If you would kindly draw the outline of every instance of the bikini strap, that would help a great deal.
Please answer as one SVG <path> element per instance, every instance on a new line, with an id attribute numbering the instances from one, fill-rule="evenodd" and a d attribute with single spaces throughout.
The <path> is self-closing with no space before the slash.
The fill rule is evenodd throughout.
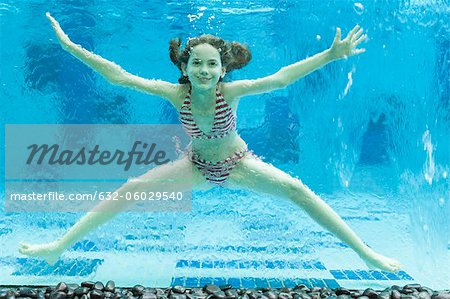
<path id="1" fill-rule="evenodd" d="M 224 101 L 224 99 L 221 93 L 219 86 L 219 84 L 217 84 L 216 87 L 216 105 L 218 101 L 219 102 Z"/>
<path id="2" fill-rule="evenodd" d="M 191 98 L 191 94 L 192 86 L 191 87 L 190 85 L 189 90 L 185 98 L 184 99 L 184 103 L 182 104 L 186 105 L 189 105 L 191 101 L 190 96 Z"/>

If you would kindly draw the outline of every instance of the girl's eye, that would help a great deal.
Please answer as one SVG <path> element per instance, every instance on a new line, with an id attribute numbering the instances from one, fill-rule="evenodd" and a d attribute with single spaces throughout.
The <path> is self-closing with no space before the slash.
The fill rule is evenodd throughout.
<path id="1" fill-rule="evenodd" d="M 198 61 L 194 61 L 193 64 L 196 65 L 200 64 L 200 62 Z"/>
<path id="2" fill-rule="evenodd" d="M 216 62 L 211 62 L 210 64 L 211 66 L 215 66 L 216 64 Z"/>

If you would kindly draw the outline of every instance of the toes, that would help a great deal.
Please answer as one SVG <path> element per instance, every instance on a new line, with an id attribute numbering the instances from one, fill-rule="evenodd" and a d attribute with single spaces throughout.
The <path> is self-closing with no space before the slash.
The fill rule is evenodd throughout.
<path id="1" fill-rule="evenodd" d="M 29 245 L 29 244 L 22 242 L 19 245 L 19 252 L 23 254 L 24 253 L 28 250 L 30 246 Z"/>
<path id="2" fill-rule="evenodd" d="M 389 265 L 389 271 L 391 272 L 395 272 L 399 270 L 400 270 L 401 266 L 402 265 L 398 262 L 394 260 L 395 261 L 392 261 Z"/>
<path id="3" fill-rule="evenodd" d="M 390 260 L 390 265 L 393 269 L 393 271 L 398 271 L 401 267 L 400 261 L 399 263 L 397 260 L 393 259 Z"/>
<path id="4" fill-rule="evenodd" d="M 374 270 L 379 269 L 390 272 L 395 272 L 401 269 L 401 265 L 397 260 L 385 257 L 384 259 L 381 259 L 377 261 L 371 262 L 366 262 L 366 264 L 370 270 Z"/>
<path id="5" fill-rule="evenodd" d="M 395 267 L 395 271 L 397 271 L 401 269 L 402 267 L 403 266 L 399 263 L 397 263 L 393 266 Z"/>
<path id="6" fill-rule="evenodd" d="M 367 267 L 371 270 L 374 270 L 378 268 L 371 263 L 370 262 L 366 262 Z"/>

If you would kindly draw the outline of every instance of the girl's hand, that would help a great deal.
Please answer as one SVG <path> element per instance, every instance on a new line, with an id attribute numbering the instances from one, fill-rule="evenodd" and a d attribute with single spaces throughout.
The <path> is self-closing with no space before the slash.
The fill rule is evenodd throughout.
<path id="1" fill-rule="evenodd" d="M 49 12 L 48 13 L 47 11 L 46 16 L 50 21 L 53 28 L 58 39 L 58 40 L 63 47 L 63 48 L 67 49 L 69 46 L 69 45 L 71 42 L 69 38 L 64 32 L 61 28 L 58 22 L 51 16 Z"/>
<path id="2" fill-rule="evenodd" d="M 366 34 L 362 35 L 363 29 L 357 24 L 348 34 L 346 38 L 341 41 L 341 31 L 339 27 L 336 30 L 336 35 L 334 39 L 333 43 L 330 49 L 330 54 L 333 59 L 337 59 L 344 58 L 359 54 L 365 52 L 364 48 L 360 49 L 356 49 L 357 45 L 367 38 Z"/>

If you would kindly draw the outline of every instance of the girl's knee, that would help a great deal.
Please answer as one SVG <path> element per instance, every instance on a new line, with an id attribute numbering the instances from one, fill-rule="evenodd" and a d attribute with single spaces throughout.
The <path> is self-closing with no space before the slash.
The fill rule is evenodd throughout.
<path id="1" fill-rule="evenodd" d="M 139 180 L 136 178 L 129 178 L 126 183 L 125 183 L 116 191 L 119 192 L 128 192 L 136 190 L 138 185 L 139 185 Z"/>
<path id="2" fill-rule="evenodd" d="M 310 193 L 311 192 L 309 188 L 300 181 L 299 179 L 295 178 L 290 178 L 285 184 L 287 191 L 287 196 L 291 199 L 297 199 L 300 197 L 304 197 Z"/>

